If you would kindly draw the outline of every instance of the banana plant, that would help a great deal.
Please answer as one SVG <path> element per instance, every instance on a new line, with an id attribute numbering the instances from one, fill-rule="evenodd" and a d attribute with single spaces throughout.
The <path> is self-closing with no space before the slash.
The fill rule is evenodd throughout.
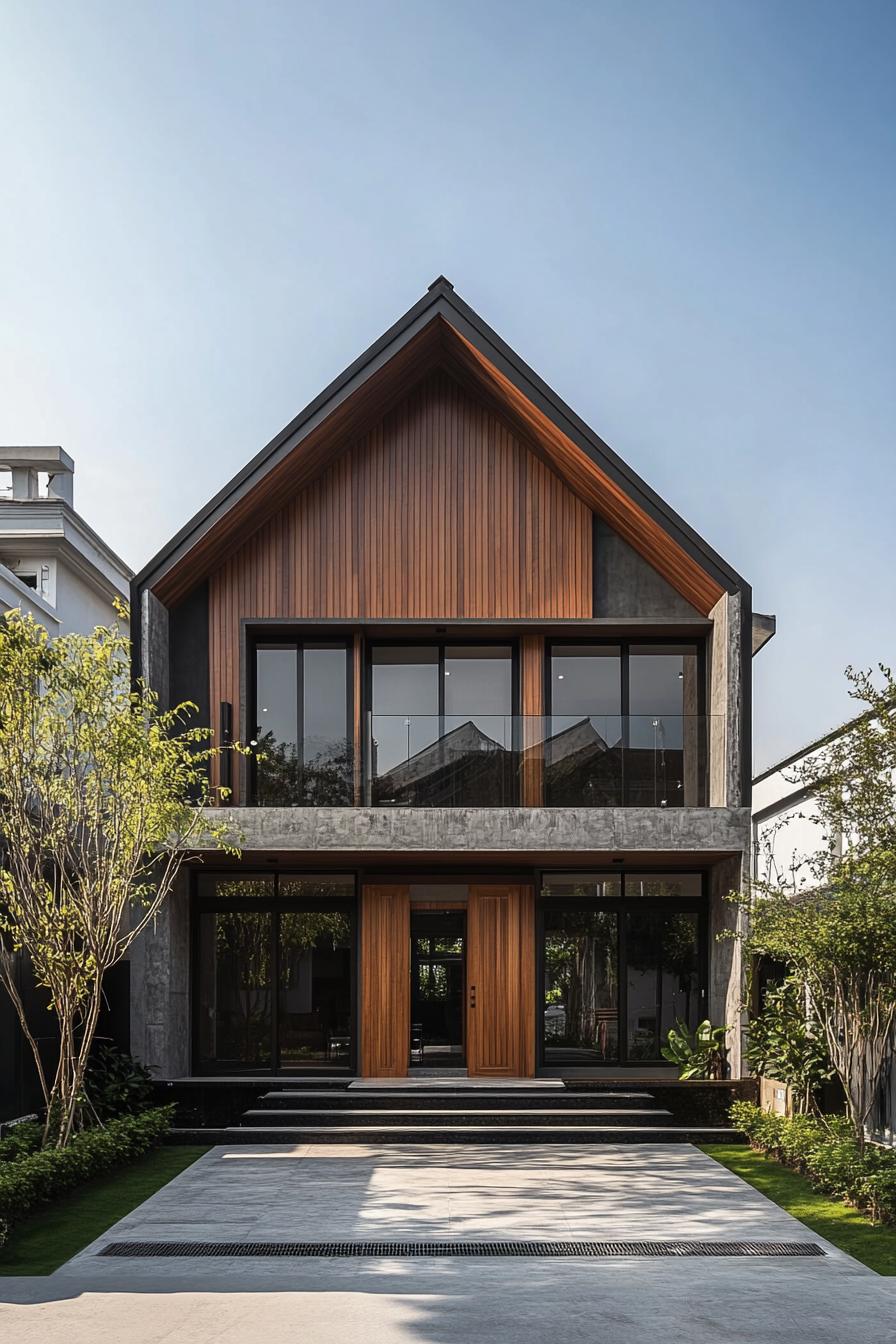
<path id="1" fill-rule="evenodd" d="M 666 1044 L 661 1049 L 662 1057 L 678 1067 L 680 1080 L 718 1080 L 724 1077 L 727 1052 L 726 1039 L 730 1028 L 726 1026 L 714 1027 L 708 1019 L 701 1022 L 692 1034 L 685 1022 L 678 1018 L 675 1025 L 669 1030 Z"/>

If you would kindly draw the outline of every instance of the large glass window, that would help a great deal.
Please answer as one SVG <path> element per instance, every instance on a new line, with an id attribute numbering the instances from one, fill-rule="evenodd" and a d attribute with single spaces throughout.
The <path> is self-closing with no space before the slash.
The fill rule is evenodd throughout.
<path id="1" fill-rule="evenodd" d="M 349 666 L 347 646 L 343 643 L 309 642 L 298 644 L 258 644 L 255 653 L 255 726 L 252 740 L 256 752 L 255 765 L 256 801 L 261 805 L 346 805 L 352 802 L 353 758 L 348 709 Z"/>
<path id="2" fill-rule="evenodd" d="M 661 1063 L 661 1050 L 669 1029 L 680 1018 L 692 1028 L 706 1015 L 705 982 L 705 907 L 702 878 L 697 874 L 635 874 L 557 873 L 544 876 L 540 905 L 542 1060 L 546 1067 L 592 1067 L 599 1064 Z"/>
<path id="3" fill-rule="evenodd" d="M 204 1072 L 349 1071 L 353 1056 L 354 934 L 354 879 L 340 875 L 294 877 L 278 876 L 200 878 L 197 912 L 197 946 L 198 968 L 196 1006 L 197 1069 Z"/>
<path id="4" fill-rule="evenodd" d="M 705 721 L 702 715 L 700 654 L 697 644 L 625 644 L 551 645 L 548 663 L 548 723 L 545 746 L 545 800 L 550 806 L 696 806 L 705 800 Z"/>
<path id="5" fill-rule="evenodd" d="M 615 910 L 557 905 L 547 908 L 544 913 L 543 988 L 544 1059 L 546 1066 L 563 1064 L 583 1066 L 618 1061 L 619 1027 L 618 1002 L 618 914 Z"/>
<path id="6" fill-rule="evenodd" d="M 627 1054 L 630 1061 L 657 1059 L 671 1027 L 681 1018 L 690 1027 L 695 1026 L 701 1007 L 699 967 L 699 929 L 697 912 L 639 908 L 625 911 L 627 1022 Z"/>
<path id="7" fill-rule="evenodd" d="M 380 805 L 431 806 L 485 806 L 513 802 L 514 778 L 513 662 L 511 646 L 443 645 L 427 646 L 375 646 L 371 653 L 371 686 L 370 759 L 371 801 Z"/>
<path id="8" fill-rule="evenodd" d="M 632 805 L 651 806 L 696 805 L 697 781 L 702 755 L 703 724 L 699 712 L 697 652 L 695 646 L 633 645 L 628 650 L 628 738 L 625 756 L 627 801 Z"/>

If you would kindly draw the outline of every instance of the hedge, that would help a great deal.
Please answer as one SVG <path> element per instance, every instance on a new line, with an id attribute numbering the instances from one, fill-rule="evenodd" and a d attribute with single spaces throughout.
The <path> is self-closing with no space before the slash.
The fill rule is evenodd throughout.
<path id="1" fill-rule="evenodd" d="M 11 1127 L 7 1137 L 0 1139 L 0 1164 L 15 1161 L 25 1156 L 29 1156 L 40 1149 L 42 1136 L 42 1127 L 39 1123 L 32 1121 L 23 1121 Z"/>
<path id="2" fill-rule="evenodd" d="M 67 1193 L 90 1178 L 104 1173 L 143 1154 L 161 1142 L 171 1123 L 174 1106 L 165 1106 L 111 1121 L 103 1127 L 84 1131 L 76 1135 L 65 1149 L 47 1149 L 24 1155 L 20 1153 L 0 1165 L 0 1246 L 5 1240 L 11 1227 L 22 1220 L 37 1207 Z"/>
<path id="3" fill-rule="evenodd" d="M 839 1198 L 866 1214 L 872 1222 L 896 1224 L 896 1151 L 870 1144 L 862 1152 L 855 1139 L 849 1122 L 845 1117 L 785 1116 L 770 1113 L 751 1103 L 737 1102 L 730 1109 L 731 1123 L 745 1134 L 751 1146 L 806 1176 L 815 1188 Z"/>

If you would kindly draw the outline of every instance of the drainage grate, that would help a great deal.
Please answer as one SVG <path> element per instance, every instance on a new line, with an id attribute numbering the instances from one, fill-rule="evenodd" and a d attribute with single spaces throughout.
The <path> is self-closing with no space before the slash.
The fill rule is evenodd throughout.
<path id="1" fill-rule="evenodd" d="M 654 1242 L 600 1241 L 335 1241 L 313 1242 L 176 1242 L 122 1241 L 109 1243 L 98 1253 L 103 1256 L 130 1258 L 161 1257 L 315 1257 L 332 1258 L 355 1257 L 408 1258 L 435 1257 L 527 1257 L 550 1258 L 665 1257 L 813 1257 L 826 1255 L 819 1245 L 805 1241 L 770 1242 L 754 1241 L 709 1242 L 705 1241 L 658 1241 Z"/>

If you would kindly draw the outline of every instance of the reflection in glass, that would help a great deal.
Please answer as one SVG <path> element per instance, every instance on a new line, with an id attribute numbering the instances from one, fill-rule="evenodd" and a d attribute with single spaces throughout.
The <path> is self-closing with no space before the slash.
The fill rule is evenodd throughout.
<path id="1" fill-rule="evenodd" d="M 257 800 L 260 805 L 291 805 L 299 800 L 300 763 L 298 722 L 297 657 L 295 645 L 264 645 L 256 649 L 256 725 L 252 740 L 257 744 L 256 788 Z"/>
<path id="2" fill-rule="evenodd" d="M 626 797 L 629 805 L 670 807 L 697 804 L 702 754 L 702 722 L 698 716 L 698 662 L 696 646 L 631 646 L 629 653 L 629 706 L 628 741 L 625 755 Z"/>
<path id="3" fill-rule="evenodd" d="M 513 750 L 512 653 L 510 646 L 375 648 L 372 653 L 371 773 L 373 782 L 372 801 L 379 805 L 418 806 L 488 806 L 509 803 L 515 799 L 515 774 Z"/>
<path id="4" fill-rule="evenodd" d="M 244 1070 L 270 1069 L 271 1065 L 272 995 L 272 915 L 269 911 L 230 910 L 201 913 L 199 921 L 199 1048 L 201 1064 Z"/>
<path id="5" fill-rule="evenodd" d="M 628 1035 L 627 1052 L 629 1060 L 657 1060 L 669 1030 L 679 1017 L 692 1028 L 698 1024 L 701 1009 L 699 975 L 699 926 L 696 912 L 665 912 L 641 908 L 626 911 L 626 978 Z"/>
<path id="6" fill-rule="evenodd" d="M 618 1060 L 618 917 L 616 912 L 598 909 L 549 907 L 545 908 L 543 1013 L 545 1064 L 587 1065 Z"/>
<path id="7" fill-rule="evenodd" d="M 550 725 L 544 748 L 545 772 L 545 801 L 548 806 L 611 806 L 622 802 L 622 755 L 621 652 L 618 647 L 594 645 L 552 647 L 550 663 Z"/>
<path id="8" fill-rule="evenodd" d="M 308 806 L 331 806 L 350 805 L 353 795 L 353 763 L 347 711 L 348 681 L 348 652 L 343 644 L 305 644 L 302 650 L 302 681 L 303 697 L 302 730 L 302 802 Z"/>
<path id="9" fill-rule="evenodd" d="M 349 805 L 352 800 L 352 750 L 348 724 L 348 653 L 344 644 L 307 643 L 303 645 L 259 645 L 256 649 L 256 724 L 253 737 L 256 750 L 256 800 L 260 805 L 279 806 Z"/>
<path id="10" fill-rule="evenodd" d="M 279 916 L 279 1042 L 280 1068 L 289 1069 L 311 1064 L 349 1067 L 351 1056 L 351 987 L 352 923 L 350 914 L 345 910 L 285 911 Z"/>

